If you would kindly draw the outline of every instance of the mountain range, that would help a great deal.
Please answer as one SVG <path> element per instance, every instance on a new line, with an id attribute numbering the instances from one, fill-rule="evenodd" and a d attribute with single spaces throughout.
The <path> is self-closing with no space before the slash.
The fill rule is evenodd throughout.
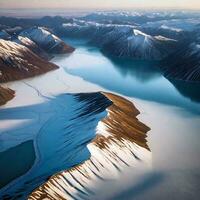
<path id="1" fill-rule="evenodd" d="M 60 37 L 69 37 L 85 39 L 90 45 L 94 45 L 101 49 L 108 57 L 111 56 L 129 58 L 135 60 L 148 60 L 155 61 L 165 76 L 170 79 L 196 82 L 200 81 L 200 64 L 199 60 L 200 56 L 199 21 L 200 17 L 198 13 L 160 12 L 96 12 L 85 16 L 76 18 L 52 17 L 47 17 L 31 19 L 27 19 L 0 17 L 0 69 L 1 73 L 0 77 L 0 81 L 4 82 L 34 76 L 56 68 L 58 67 L 48 61 L 56 54 L 72 53 L 75 49 L 63 41 Z"/>
<path id="2" fill-rule="evenodd" d="M 45 73 L 51 70 L 55 70 L 59 67 L 49 61 L 53 56 L 53 54 L 61 54 L 72 53 L 75 49 L 67 44 L 58 37 L 51 33 L 47 29 L 40 27 L 32 27 L 24 30 L 19 33 L 15 32 L 11 34 L 7 33 L 5 30 L 1 30 L 0 35 L 0 83 L 3 83 L 15 80 L 19 80 L 25 78 L 31 77 Z M 1 104 L 5 103 L 13 97 L 14 97 L 14 93 L 10 89 L 6 89 L 2 87 L 0 89 L 0 100 Z"/>

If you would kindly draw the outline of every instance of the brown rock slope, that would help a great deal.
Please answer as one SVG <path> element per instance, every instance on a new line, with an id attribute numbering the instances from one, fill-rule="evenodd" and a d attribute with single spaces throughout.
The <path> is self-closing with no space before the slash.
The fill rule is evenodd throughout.
<path id="1" fill-rule="evenodd" d="M 12 99 L 13 97 L 14 99 L 14 95 L 16 93 L 12 90 L 8 88 L 4 88 L 0 86 L 0 106 L 4 104 L 8 101 Z"/>
<path id="2" fill-rule="evenodd" d="M 112 135 L 120 141 L 124 138 L 125 138 L 139 145 L 140 146 L 145 148 L 149 150 L 147 143 L 146 136 L 147 138 L 147 132 L 151 129 L 139 121 L 136 117 L 136 116 L 140 114 L 139 110 L 133 105 L 133 103 L 119 96 L 109 93 L 103 93 L 107 98 L 113 102 L 113 103 L 108 109 L 108 116 L 104 119 L 101 121 L 104 123 L 106 127 Z"/>
<path id="3" fill-rule="evenodd" d="M 38 56 L 29 49 L 26 47 L 21 45 L 14 42 L 4 40 L 0 39 L 0 82 L 6 82 L 35 76 L 58 68 L 56 65 L 45 60 Z"/>
<path id="4" fill-rule="evenodd" d="M 87 147 L 91 154 L 90 159 L 81 164 L 70 169 L 59 173 L 53 176 L 45 183 L 37 189 L 29 196 L 28 200 L 37 200 L 48 199 L 52 200 L 59 199 L 63 200 L 72 199 L 95 199 L 94 189 L 98 186 L 97 182 L 101 181 L 100 185 L 105 184 L 107 179 L 115 177 L 114 176 L 122 171 L 124 167 L 136 166 L 145 163 L 150 153 L 151 154 L 146 140 L 147 132 L 151 129 L 137 119 L 139 112 L 133 104 L 126 99 L 110 93 L 101 93 L 110 100 L 112 104 L 107 109 L 107 116 L 99 122 L 96 128 L 96 136 Z M 80 94 L 80 98 L 83 101 L 87 101 L 87 94 Z"/>

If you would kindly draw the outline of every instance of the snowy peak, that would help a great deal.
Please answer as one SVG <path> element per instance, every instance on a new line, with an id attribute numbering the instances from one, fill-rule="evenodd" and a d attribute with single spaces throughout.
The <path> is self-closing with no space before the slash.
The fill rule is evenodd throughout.
<path id="1" fill-rule="evenodd" d="M 59 38 L 44 28 L 40 27 L 32 27 L 34 28 L 27 29 L 20 33 L 20 36 L 29 38 L 31 40 L 36 43 L 39 47 L 50 53 L 70 53 L 74 51 L 74 48 L 66 44 Z"/>
<path id="2" fill-rule="evenodd" d="M 164 24 L 163 25 L 162 24 L 160 28 L 163 29 L 170 30 L 175 32 L 179 32 L 184 31 L 180 28 L 170 27 Z"/>
<path id="3" fill-rule="evenodd" d="M 157 36 L 153 36 L 149 34 L 142 32 L 138 27 L 129 25 L 109 24 L 101 24 L 98 22 L 83 21 L 77 20 L 73 20 L 73 23 L 67 25 L 67 26 L 63 25 L 64 33 L 69 36 L 76 37 L 84 38 L 88 39 L 88 41 L 94 45 L 98 46 L 104 52 L 117 57 L 126 57 L 135 59 L 148 60 L 161 60 L 167 56 L 174 50 L 174 46 L 178 41 L 170 39 L 159 35 Z M 74 25 L 74 23 L 79 25 Z"/>
<path id="4" fill-rule="evenodd" d="M 167 56 L 168 55 L 173 51 L 173 48 L 176 43 L 176 41 L 171 39 L 160 36 L 152 36 L 145 33 L 139 30 L 133 28 L 132 32 L 121 36 L 118 39 L 106 44 L 104 48 L 105 48 L 106 52 L 107 52 L 114 55 L 118 57 L 127 57 L 135 59 L 146 60 L 160 60 Z"/>
<path id="5" fill-rule="evenodd" d="M 172 41 L 176 42 L 176 40 L 162 36 L 161 35 L 153 36 L 147 34 L 139 30 L 134 29 L 133 32 L 133 33 L 135 37 L 143 37 L 145 41 L 146 40 L 152 40 L 167 41 Z"/>
<path id="6" fill-rule="evenodd" d="M 26 36 L 37 43 L 45 43 L 43 44 L 50 42 L 52 42 L 57 43 L 62 41 L 59 38 L 52 34 L 48 31 L 41 27 L 34 27 L 29 29 L 28 29 L 24 31 L 21 33 L 20 34 L 20 35 L 25 37 Z"/>
<path id="7" fill-rule="evenodd" d="M 32 45 L 36 45 L 33 41 L 26 37 L 18 36 L 18 40 L 23 43 L 23 44 L 28 46 Z"/>
<path id="8" fill-rule="evenodd" d="M 146 34 L 139 30 L 133 29 L 133 35 L 129 37 L 128 38 L 129 42 L 133 44 L 131 45 L 135 45 L 139 46 L 141 45 L 143 46 L 148 45 L 153 42 L 151 41 L 155 39 L 151 36 L 147 34 Z"/>
<path id="9" fill-rule="evenodd" d="M 0 39 L 0 50 L 1 48 L 0 54 L 1 58 L 3 57 L 7 57 L 11 55 L 22 56 L 23 56 L 23 52 L 27 52 L 26 51 L 28 52 L 28 49 L 25 49 L 27 48 L 14 42 L 8 41 L 6 41 L 2 39 Z"/>
<path id="10" fill-rule="evenodd" d="M 133 32 L 135 36 L 140 36 L 147 37 L 151 37 L 151 36 L 146 34 L 139 30 L 134 29 Z"/>
<path id="11" fill-rule="evenodd" d="M 28 38 L 26 37 L 18 36 L 17 39 L 14 40 L 14 42 L 15 42 L 22 45 L 26 47 L 30 50 L 32 51 L 37 55 L 42 58 L 46 60 L 49 60 L 51 57 L 41 48 L 34 42 Z"/>

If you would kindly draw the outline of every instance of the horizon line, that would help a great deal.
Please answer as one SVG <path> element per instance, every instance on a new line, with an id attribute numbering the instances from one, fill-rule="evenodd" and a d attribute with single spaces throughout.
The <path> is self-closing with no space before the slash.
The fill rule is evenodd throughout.
<path id="1" fill-rule="evenodd" d="M 200 11 L 200 8 L 195 8 L 181 7 L 175 7 L 171 6 L 167 7 L 148 7 L 141 7 L 137 6 L 139 7 L 125 7 L 121 8 L 115 7 L 111 8 L 99 7 L 90 8 L 84 7 L 85 8 L 70 7 L 72 8 L 66 7 L 67 8 L 59 7 L 26 7 L 10 7 L 0 8 L 0 10 L 27 10 L 25 9 L 40 10 L 42 9 L 47 10 L 71 10 L 84 11 L 89 10 L 87 11 L 94 10 L 134 10 L 132 11 L 137 10 L 170 10 L 168 9 L 175 10 L 180 10 L 189 11 L 193 10 L 196 11 Z"/>

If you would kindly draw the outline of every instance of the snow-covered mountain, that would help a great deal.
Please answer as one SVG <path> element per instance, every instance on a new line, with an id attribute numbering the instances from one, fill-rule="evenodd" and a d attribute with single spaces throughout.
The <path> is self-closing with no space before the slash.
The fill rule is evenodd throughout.
<path id="1" fill-rule="evenodd" d="M 62 24 L 62 26 L 59 31 L 63 36 L 75 37 L 75 38 L 79 37 L 80 38 L 85 38 L 90 40 L 95 37 L 99 37 L 104 34 L 113 29 L 113 28 L 118 26 L 119 25 L 105 24 L 94 22 L 89 22 L 82 20 L 73 19 L 73 22 L 67 23 Z"/>
<path id="2" fill-rule="evenodd" d="M 144 24 L 150 22 L 155 22 L 163 20 L 174 20 L 185 19 L 186 17 L 190 18 L 194 18 L 199 17 L 199 13 L 181 12 L 159 11 L 154 11 L 156 12 L 150 11 L 106 11 L 102 12 L 95 12 L 79 18 L 88 21 L 92 21 L 104 23 L 121 24 L 129 24 L 133 25 L 140 24 Z"/>
<path id="3" fill-rule="evenodd" d="M 107 24 L 123 24 L 135 25 L 139 22 L 142 22 L 148 18 L 141 13 L 137 12 L 119 11 L 120 12 L 116 11 L 117 12 L 112 11 L 114 12 L 95 12 L 79 18 L 80 19 L 87 21 L 91 21 L 96 22 Z"/>
<path id="4" fill-rule="evenodd" d="M 200 81 L 200 28 L 192 33 L 190 40 L 184 41 L 178 49 L 172 54 L 161 62 L 161 70 L 162 68 L 163 72 L 166 77 L 174 79 L 178 79 L 188 81 Z"/>
<path id="5" fill-rule="evenodd" d="M 126 57 L 135 59 L 150 60 L 163 60 L 161 67 L 167 77 L 174 77 L 182 79 L 195 79 L 192 74 L 188 77 L 188 70 L 194 71 L 190 66 L 192 65 L 198 72 L 198 54 L 193 52 L 198 51 L 199 44 L 198 40 L 193 40 L 194 32 L 198 32 L 199 22 L 200 16 L 199 12 L 189 12 L 185 11 L 181 12 L 157 11 L 143 11 L 131 12 L 115 11 L 113 12 L 97 12 L 81 17 L 74 18 L 46 17 L 39 19 L 24 19 L 4 18 L 0 17 L 0 31 L 5 30 L 12 37 L 11 39 L 20 44 L 27 47 L 33 52 L 43 58 L 47 59 L 45 52 L 47 53 L 68 53 L 73 51 L 74 49 L 65 43 L 51 32 L 55 33 L 60 36 L 67 37 L 71 37 L 85 39 L 90 43 L 100 48 L 105 54 L 120 57 Z M 5 37 L 5 32 L 1 32 L 0 37 Z M 178 69 L 183 72 L 177 72 Z M 169 63 L 168 67 L 165 63 Z M 187 75 L 183 75 L 185 72 Z"/>
<path id="6" fill-rule="evenodd" d="M 157 21 L 153 22 L 148 22 L 142 25 L 142 27 L 147 28 L 151 28 L 149 29 L 155 28 L 153 29 L 160 28 L 171 30 L 176 32 L 187 31 L 193 31 L 195 28 L 199 23 L 200 18 L 189 18 L 187 19 L 182 19 L 162 20 Z"/>
<path id="7" fill-rule="evenodd" d="M 63 28 L 67 30 L 65 32 L 67 36 L 73 36 L 88 39 L 90 43 L 97 46 L 102 49 L 103 52 L 119 57 L 127 57 L 135 59 L 154 60 L 160 60 L 164 58 L 170 54 L 173 50 L 175 45 L 178 44 L 176 40 L 171 39 L 161 36 L 152 36 L 145 33 L 137 29 L 138 27 L 130 25 L 124 25 L 102 24 L 93 22 L 79 21 L 78 20 L 73 23 L 63 24 Z"/>
<path id="8" fill-rule="evenodd" d="M 44 28 L 40 27 L 32 27 L 34 28 L 30 28 L 23 31 L 19 34 L 20 36 L 29 38 L 31 40 L 36 43 L 39 47 L 50 53 L 56 53 L 54 54 L 63 53 L 70 53 L 74 51 L 74 48 L 68 45 L 63 41 L 59 38 Z"/>
<path id="9" fill-rule="evenodd" d="M 58 68 L 57 66 L 52 63 L 48 62 L 52 57 L 51 53 L 71 53 L 74 49 L 74 48 L 66 44 L 60 39 L 46 30 L 42 28 L 31 28 L 22 32 L 21 33 L 22 28 L 18 29 L 14 28 L 8 28 L 4 30 L 5 26 L 0 26 L 3 28 L 0 32 L 0 82 L 6 82 L 21 79 L 38 75 L 49 71 Z M 15 96 L 12 90 L 0 87 L 0 103 L 1 105 L 5 103 L 9 100 Z M 20 36 L 17 32 L 21 32 Z M 27 35 L 28 37 L 23 36 Z M 8 34 L 7 29 L 9 32 Z"/>
<path id="10" fill-rule="evenodd" d="M 37 55 L 42 58 L 46 60 L 48 60 L 52 57 L 47 53 L 34 42 L 28 38 L 26 37 L 19 36 L 13 41 L 15 42 L 22 45 L 26 47 L 32 51 Z"/>
<path id="11" fill-rule="evenodd" d="M 47 72 L 54 69 L 58 68 L 56 65 L 49 62 L 45 60 L 38 56 L 29 49 L 28 48 L 24 46 L 11 41 L 7 41 L 2 39 L 0 39 L 0 82 L 5 82 L 20 79 L 37 75 Z"/>
<path id="12" fill-rule="evenodd" d="M 198 18 L 180 19 L 167 20 L 163 20 L 152 22 L 148 22 L 144 24 L 141 26 L 141 30 L 148 33 L 148 34 L 155 35 L 162 35 L 166 37 L 171 37 L 169 38 L 180 40 L 184 38 L 188 37 L 188 35 L 195 31 L 199 23 L 200 19 L 200 17 Z"/>
<path id="13" fill-rule="evenodd" d="M 119 38 L 123 37 L 127 37 L 131 34 L 134 27 L 130 26 L 110 25 L 106 25 L 108 26 L 100 26 L 99 28 L 91 38 L 90 43 L 94 44 L 99 47 L 102 48 L 107 44 L 118 40 Z"/>
<path id="14" fill-rule="evenodd" d="M 160 36 L 152 36 L 135 29 L 133 29 L 131 34 L 126 34 L 122 35 L 116 40 L 109 42 L 103 46 L 103 51 L 108 52 L 108 53 L 118 57 L 129 57 L 134 59 L 151 60 L 160 60 L 164 58 L 172 52 L 174 47 L 175 46 L 177 42 L 174 40 Z"/>

